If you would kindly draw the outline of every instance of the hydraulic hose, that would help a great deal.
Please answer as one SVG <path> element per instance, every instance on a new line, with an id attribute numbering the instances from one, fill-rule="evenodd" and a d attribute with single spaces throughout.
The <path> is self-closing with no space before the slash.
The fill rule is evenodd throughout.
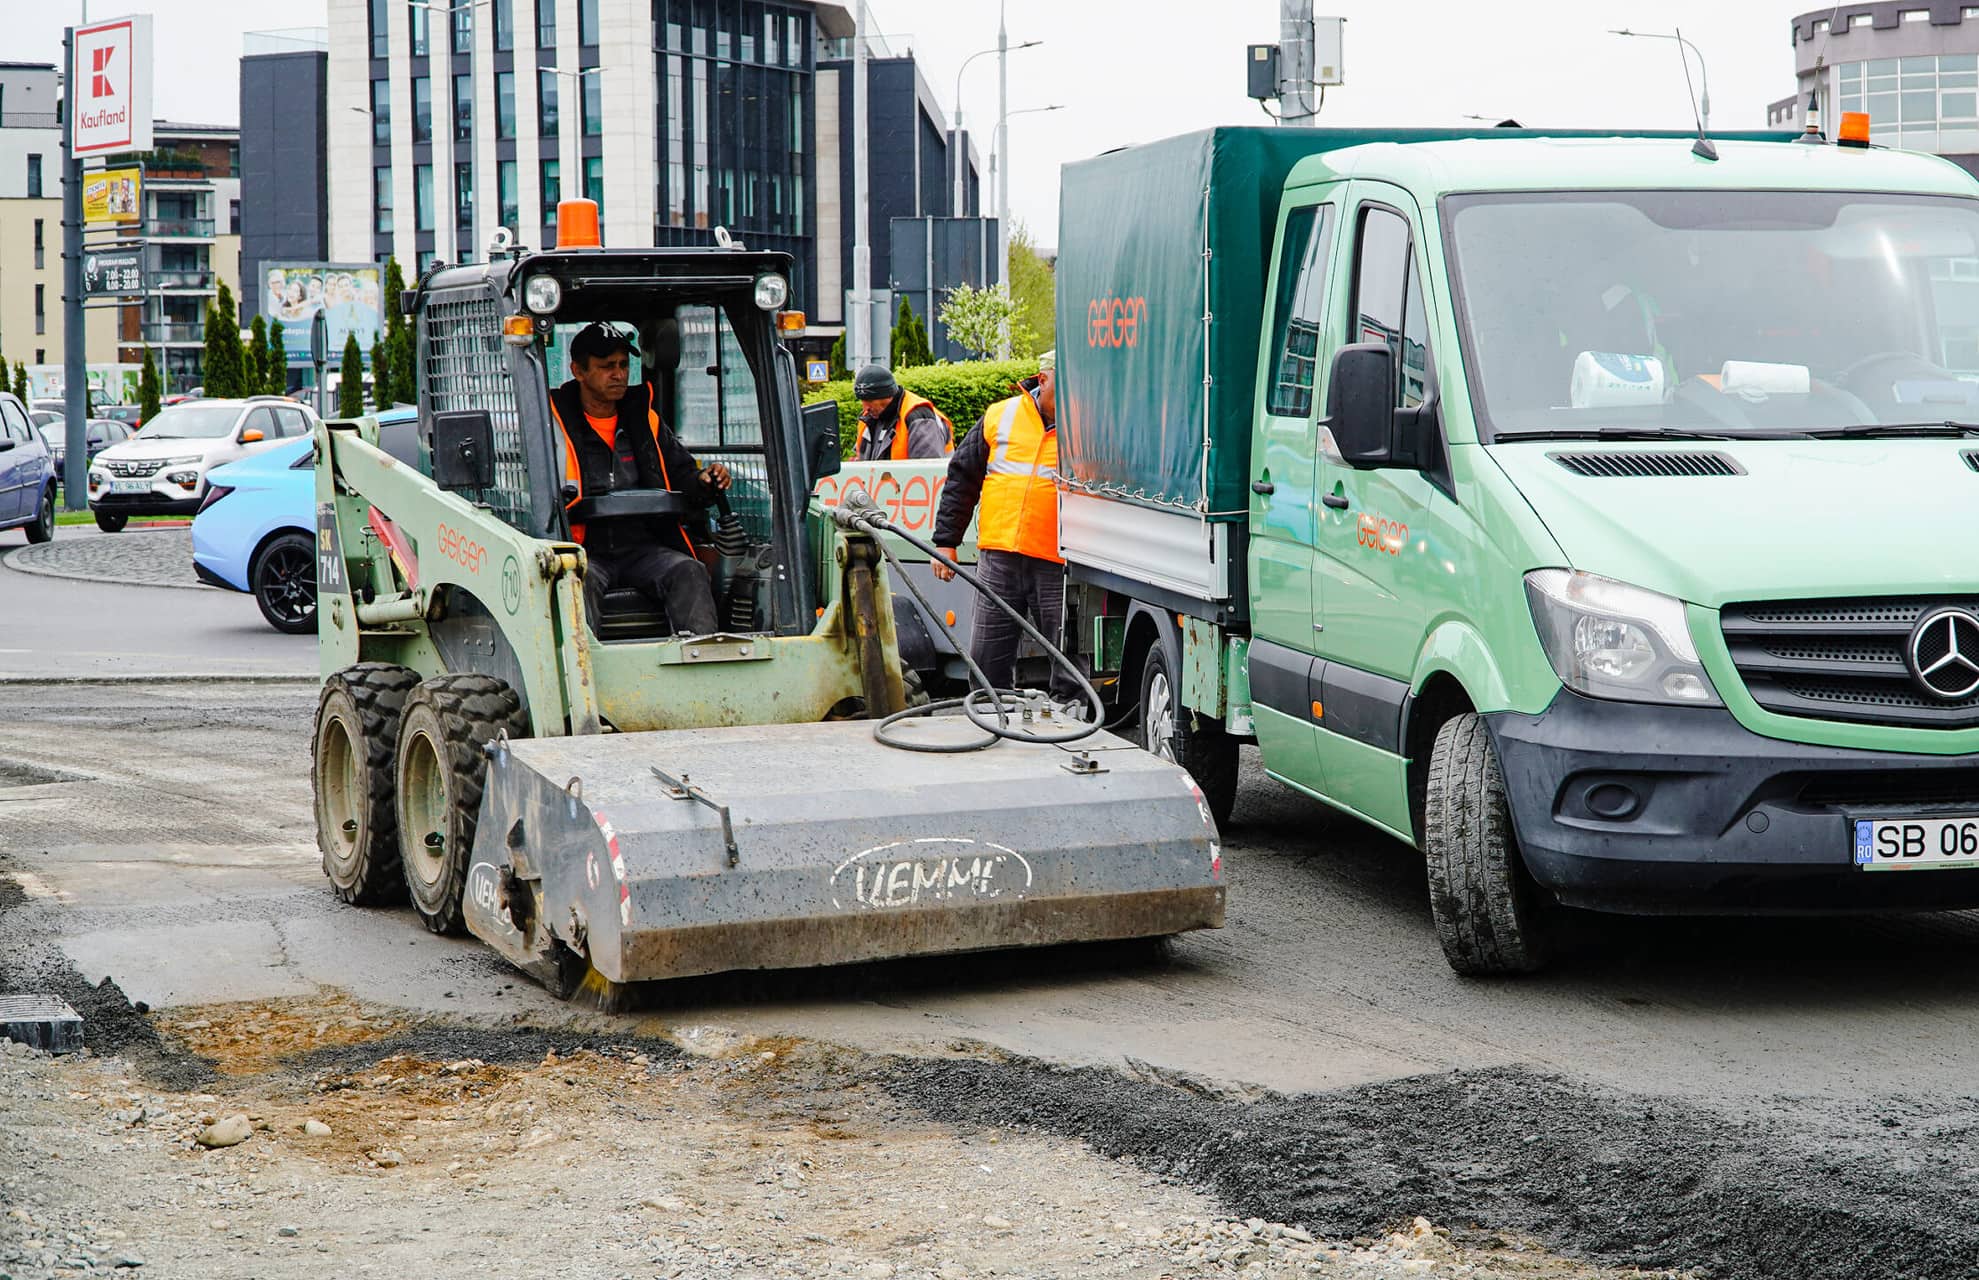
<path id="1" fill-rule="evenodd" d="M 962 697 L 905 709 L 888 716 L 875 724 L 874 735 L 879 742 L 897 749 L 934 753 L 957 753 L 983 749 L 1002 739 L 1046 745 L 1063 745 L 1089 737 L 1100 729 L 1106 713 L 1096 689 L 1072 661 L 1002 597 L 982 583 L 976 575 L 925 540 L 899 527 L 856 486 L 829 513 L 843 529 L 873 533 L 889 532 L 950 568 L 971 588 L 1002 611 L 1045 651 L 1052 662 L 1071 676 L 1092 713 L 1090 719 L 1058 732 L 1011 725 L 1013 712 L 1030 724 L 1031 698 L 1016 689 L 995 689 L 963 645 L 956 644 L 969 674 L 970 692 Z M 941 745 L 911 742 L 891 735 L 888 729 L 904 720 L 958 709 L 986 735 L 981 741 Z M 873 540 L 912 596 L 953 638 L 954 634 L 882 537 Z"/>

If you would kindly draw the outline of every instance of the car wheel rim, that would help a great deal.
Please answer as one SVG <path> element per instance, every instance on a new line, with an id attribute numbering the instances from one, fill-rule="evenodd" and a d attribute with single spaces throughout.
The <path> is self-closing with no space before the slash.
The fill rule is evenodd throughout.
<path id="1" fill-rule="evenodd" d="M 1174 710 L 1170 685 L 1165 672 L 1157 671 L 1152 676 L 1149 683 L 1144 727 L 1147 750 L 1166 759 L 1173 760 Z"/>
<path id="2" fill-rule="evenodd" d="M 286 622 L 303 622 L 312 617 L 316 606 L 316 589 L 313 557 L 294 545 L 283 545 L 272 549 L 264 559 L 262 569 L 262 594 L 271 611 Z"/>
<path id="3" fill-rule="evenodd" d="M 428 732 L 409 733 L 403 746 L 403 763 L 400 782 L 402 799 L 402 858 L 415 880 L 426 889 L 436 889 L 445 879 L 447 811 L 442 753 Z"/>

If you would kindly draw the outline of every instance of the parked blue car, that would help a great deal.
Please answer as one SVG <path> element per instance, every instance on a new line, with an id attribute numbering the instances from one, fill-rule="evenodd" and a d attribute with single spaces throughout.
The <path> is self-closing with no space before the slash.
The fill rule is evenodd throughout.
<path id="1" fill-rule="evenodd" d="M 29 542 L 44 543 L 54 536 L 57 475 L 51 455 L 39 433 L 31 426 L 27 410 L 18 398 L 10 394 L 0 394 L 0 530 L 24 526 Z"/>
<path id="2" fill-rule="evenodd" d="M 292 634 L 313 634 L 316 629 L 314 437 L 295 440 L 210 471 L 208 492 L 192 524 L 195 575 L 209 585 L 252 594 L 265 619 L 277 630 Z M 387 452 L 407 465 L 417 466 L 417 414 L 404 408 L 379 415 L 380 444 Z"/>

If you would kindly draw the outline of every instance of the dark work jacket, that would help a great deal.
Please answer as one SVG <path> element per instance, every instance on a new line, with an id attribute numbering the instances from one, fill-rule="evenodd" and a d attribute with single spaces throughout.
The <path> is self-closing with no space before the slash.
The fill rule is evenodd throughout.
<path id="1" fill-rule="evenodd" d="M 580 499 L 629 488 L 673 489 L 689 496 L 698 506 L 705 507 L 712 498 L 699 479 L 697 462 L 651 408 L 651 384 L 633 383 L 619 403 L 614 447 L 607 447 L 585 417 L 579 385 L 573 378 L 551 393 L 552 411 L 564 433 L 566 451 L 566 479 L 577 481 Z M 685 521 L 655 518 L 627 519 L 597 522 L 591 526 L 573 525 L 573 537 L 594 554 L 609 554 L 629 546 L 652 542 L 696 555 L 696 536 L 705 536 L 705 519 L 698 517 Z"/>

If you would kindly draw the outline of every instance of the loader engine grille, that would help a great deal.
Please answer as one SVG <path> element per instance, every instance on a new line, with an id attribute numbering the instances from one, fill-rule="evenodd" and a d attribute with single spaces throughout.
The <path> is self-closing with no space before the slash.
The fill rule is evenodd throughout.
<path id="1" fill-rule="evenodd" d="M 495 486 L 474 492 L 473 500 L 485 503 L 493 513 L 516 529 L 532 533 L 532 501 L 510 359 L 500 335 L 502 315 L 493 298 L 472 295 L 453 298 L 438 293 L 422 309 L 426 348 L 426 393 L 430 411 L 483 410 L 491 415 L 495 458 Z"/>
<path id="2" fill-rule="evenodd" d="M 1895 597 L 1762 602 L 1728 605 L 1721 611 L 1721 626 L 1730 656 L 1754 701 L 1767 710 L 1783 715 L 1893 726 L 1956 729 L 1979 725 L 1979 695 L 1954 698 L 1926 695 L 1909 654 L 1920 619 L 1947 608 L 1979 612 L 1979 599 Z"/>

